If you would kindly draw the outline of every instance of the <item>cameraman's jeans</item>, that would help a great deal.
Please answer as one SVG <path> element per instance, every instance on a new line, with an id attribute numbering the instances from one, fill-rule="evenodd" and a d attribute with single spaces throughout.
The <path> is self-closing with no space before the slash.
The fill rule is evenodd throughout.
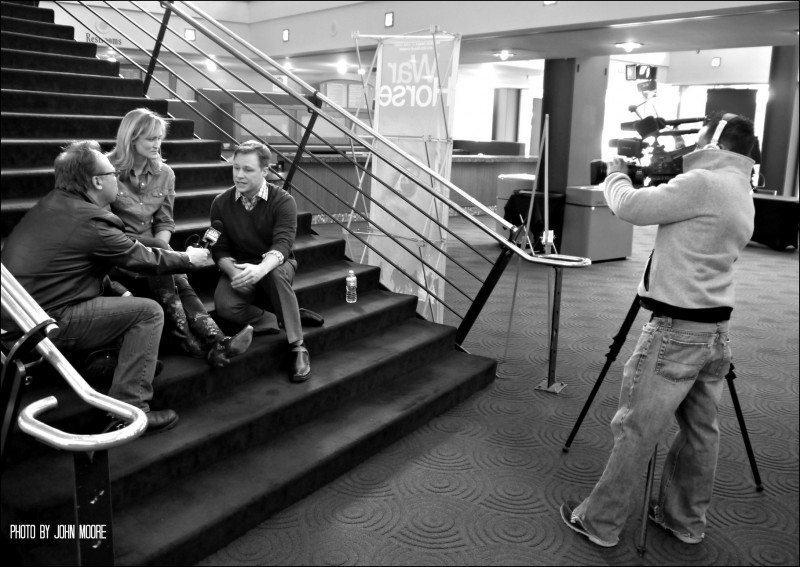
<path id="1" fill-rule="evenodd" d="M 163 327 L 164 319 L 162 308 L 153 300 L 136 297 L 100 297 L 67 307 L 52 315 L 60 328 L 49 336 L 55 346 L 63 350 L 92 350 L 122 339 L 117 365 L 108 396 L 138 407 L 147 413 L 153 394 L 153 386 L 159 343 Z"/>
<path id="2" fill-rule="evenodd" d="M 590 495 L 574 510 L 590 533 L 611 544 L 617 543 L 627 518 L 631 496 L 642 497 L 638 487 L 655 446 L 671 426 L 673 414 L 681 429 L 673 441 L 663 469 L 658 503 L 666 527 L 696 537 L 703 536 L 714 481 L 719 442 L 717 410 L 723 387 L 723 379 L 730 367 L 730 353 L 727 321 L 718 323 L 701 323 L 656 316 L 644 328 L 633 353 L 624 368 L 619 407 L 611 423 L 614 439 L 614 447 L 602 476 Z"/>

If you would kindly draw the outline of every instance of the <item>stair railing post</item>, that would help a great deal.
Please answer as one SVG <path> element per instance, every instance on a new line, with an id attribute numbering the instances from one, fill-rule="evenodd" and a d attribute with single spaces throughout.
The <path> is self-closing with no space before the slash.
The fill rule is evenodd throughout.
<path id="1" fill-rule="evenodd" d="M 114 566 L 114 550 L 113 527 L 108 451 L 101 450 L 92 452 L 74 452 L 73 457 L 74 471 L 75 539 L 77 547 L 79 565 Z"/>
<path id="2" fill-rule="evenodd" d="M 311 115 L 302 138 L 299 144 L 295 155 L 289 170 L 286 175 L 283 188 L 286 192 L 291 192 L 291 182 L 299 164 L 311 135 L 319 113 L 309 108 L 308 111 Z M 321 102 L 316 93 L 313 94 L 312 101 L 318 108 L 321 107 Z"/>
<path id="3" fill-rule="evenodd" d="M 146 96 L 148 91 L 151 80 L 160 52 L 161 47 L 168 25 L 172 10 L 171 2 L 163 1 L 159 4 L 164 7 L 165 11 L 164 14 L 151 57 L 143 84 L 143 95 Z"/>
<path id="4" fill-rule="evenodd" d="M 512 250 L 504 247 L 501 252 L 467 312 L 457 330 L 455 342 L 457 348 L 463 350 L 462 344 L 489 298 L 505 270 L 513 254 Z M 509 240 L 515 242 L 523 227 L 513 227 Z"/>

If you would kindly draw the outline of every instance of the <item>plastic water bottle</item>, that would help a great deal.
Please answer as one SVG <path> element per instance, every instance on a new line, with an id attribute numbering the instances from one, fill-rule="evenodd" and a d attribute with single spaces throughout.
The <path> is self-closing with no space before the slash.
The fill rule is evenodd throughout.
<path id="1" fill-rule="evenodd" d="M 357 278 L 353 270 L 350 270 L 346 279 L 346 299 L 347 303 L 356 303 L 357 299 Z"/>

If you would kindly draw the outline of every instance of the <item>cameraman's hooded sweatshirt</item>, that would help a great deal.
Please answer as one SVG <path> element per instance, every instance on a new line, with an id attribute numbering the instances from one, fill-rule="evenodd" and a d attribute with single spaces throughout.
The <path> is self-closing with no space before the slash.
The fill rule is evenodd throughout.
<path id="1" fill-rule="evenodd" d="M 734 303 L 733 264 L 752 235 L 754 227 L 754 207 L 749 178 L 755 161 L 742 155 L 723 150 L 703 149 L 687 155 L 683 158 L 684 172 L 666 183 L 655 187 L 634 189 L 628 175 L 613 172 L 605 181 L 605 196 L 611 210 L 622 219 L 635 225 L 658 225 L 654 251 L 638 289 L 642 305 L 660 315 L 689 320 L 715 322 L 729 319 Z"/>

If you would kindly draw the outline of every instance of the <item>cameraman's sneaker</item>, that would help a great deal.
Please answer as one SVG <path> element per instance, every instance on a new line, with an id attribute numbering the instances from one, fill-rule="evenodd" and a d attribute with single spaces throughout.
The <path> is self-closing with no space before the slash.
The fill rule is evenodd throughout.
<path id="1" fill-rule="evenodd" d="M 651 505 L 649 513 L 649 518 L 657 525 L 663 529 L 670 532 L 678 539 L 684 543 L 692 545 L 702 543 L 704 538 L 704 534 L 697 536 L 692 535 L 687 532 L 682 532 L 668 527 L 665 523 L 662 511 L 658 505 Z"/>
<path id="2" fill-rule="evenodd" d="M 582 520 L 573 511 L 578 507 L 579 503 L 572 501 L 567 501 L 560 506 L 560 514 L 562 519 L 567 526 L 574 531 L 588 538 L 593 543 L 599 546 L 607 548 L 616 546 L 619 541 L 611 542 L 605 541 L 590 533 L 584 526 Z"/>

